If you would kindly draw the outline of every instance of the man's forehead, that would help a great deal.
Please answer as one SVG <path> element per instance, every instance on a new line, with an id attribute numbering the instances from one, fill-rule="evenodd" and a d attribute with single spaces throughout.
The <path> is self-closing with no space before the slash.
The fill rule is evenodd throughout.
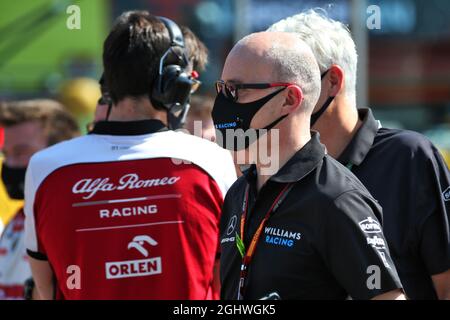
<path id="1" fill-rule="evenodd" d="M 43 129 L 41 124 L 37 122 L 26 122 L 26 123 L 15 126 L 4 128 L 5 137 L 4 141 L 3 150 L 10 152 L 19 152 L 19 150 L 23 150 L 29 148 L 36 148 L 34 147 L 42 148 L 47 146 L 48 139 L 47 135 Z"/>
<path id="2" fill-rule="evenodd" d="M 273 67 L 267 63 L 262 55 L 257 54 L 253 51 L 247 50 L 236 50 L 230 53 L 226 60 L 222 75 L 222 80 L 231 81 L 238 83 L 251 82 L 263 82 L 269 80 L 273 72 Z"/>
<path id="3" fill-rule="evenodd" d="M 43 129 L 41 124 L 37 121 L 27 121 L 16 125 L 10 126 L 4 128 L 5 140 L 9 140 L 13 139 L 15 141 L 27 141 L 31 140 L 40 139 L 43 133 Z"/>
<path id="4" fill-rule="evenodd" d="M 222 79 L 227 81 L 234 80 L 237 82 L 272 82 L 277 72 L 277 59 L 281 59 L 282 55 L 287 52 L 296 54 L 306 59 L 312 58 L 315 61 L 314 57 L 308 46 L 296 34 L 285 32 L 258 32 L 250 35 L 240 40 L 232 49 L 226 60 L 222 75 Z M 279 50 L 284 53 L 274 54 L 274 50 Z"/>
<path id="5" fill-rule="evenodd" d="M 30 121 L 26 121 L 9 126 L 4 127 L 5 133 L 6 131 L 13 132 L 21 131 L 25 132 L 36 131 L 42 129 L 42 127 L 41 123 L 37 120 L 28 120 Z"/>

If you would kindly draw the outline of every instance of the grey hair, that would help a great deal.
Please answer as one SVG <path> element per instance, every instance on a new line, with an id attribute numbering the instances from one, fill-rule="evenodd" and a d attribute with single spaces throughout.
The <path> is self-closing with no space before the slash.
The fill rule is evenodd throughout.
<path id="1" fill-rule="evenodd" d="M 304 103 L 303 110 L 311 113 L 315 106 L 320 95 L 321 86 L 320 77 L 320 71 L 318 65 L 310 48 L 304 42 L 300 40 L 288 45 L 281 43 L 275 41 L 265 55 L 265 57 L 273 67 L 273 72 L 277 82 L 291 82 L 297 84 L 301 87 L 303 94 L 305 98 L 303 102 Z"/>
<path id="2" fill-rule="evenodd" d="M 304 41 L 310 46 L 319 65 L 321 73 L 329 69 L 333 63 L 339 66 L 345 71 L 345 92 L 347 97 L 352 103 L 356 105 L 355 96 L 356 88 L 357 56 L 356 48 L 350 32 L 347 26 L 326 16 L 326 12 L 322 9 L 318 10 L 311 9 L 299 14 L 289 17 L 278 22 L 269 27 L 267 31 L 290 32 L 296 33 Z"/>

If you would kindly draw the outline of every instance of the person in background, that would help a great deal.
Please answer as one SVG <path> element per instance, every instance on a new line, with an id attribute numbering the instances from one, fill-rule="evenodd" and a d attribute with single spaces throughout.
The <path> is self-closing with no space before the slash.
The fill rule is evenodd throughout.
<path id="1" fill-rule="evenodd" d="M 215 140 L 215 130 L 211 115 L 212 108 L 214 103 L 214 99 L 210 96 L 206 95 L 195 95 L 191 97 L 190 106 L 185 126 L 189 133 L 194 135 L 201 134 L 201 137 L 208 140 L 213 141 Z M 197 133 L 195 129 L 197 127 L 197 131 L 202 130 Z M 194 123 L 197 122 L 197 125 Z"/>
<path id="2" fill-rule="evenodd" d="M 276 31 L 291 32 L 297 35 L 299 41 L 305 41 L 311 48 L 318 62 L 322 78 L 322 92 L 311 119 L 312 128 L 320 132 L 321 140 L 326 146 L 329 154 L 346 166 L 356 175 L 383 207 L 383 229 L 406 294 L 411 299 L 450 299 L 450 173 L 441 155 L 433 144 L 421 134 L 412 131 L 384 128 L 374 117 L 370 108 L 357 108 L 356 97 L 356 85 L 357 55 L 355 44 L 347 27 L 340 22 L 329 18 L 317 11 L 311 10 L 280 21 L 271 26 L 268 31 Z"/>
<path id="3" fill-rule="evenodd" d="M 23 200 L 18 200 L 10 199 L 4 185 L 0 179 L 0 235 L 1 235 L 4 227 L 15 214 L 19 208 L 23 206 Z M 4 129 L 0 127 L 0 175 L 1 173 L 1 168 L 4 160 L 1 151 L 3 147 L 4 139 Z"/>
<path id="4" fill-rule="evenodd" d="M 5 137 L 4 145 L 2 149 L 5 158 L 2 164 L 1 177 L 3 183 L 10 198 L 20 201 L 24 200 L 24 192 L 25 172 L 31 156 L 37 152 L 59 142 L 73 138 L 79 134 L 78 126 L 70 114 L 64 110 L 63 106 L 53 100 L 29 100 L 25 101 L 6 102 L 0 104 L 0 125 L 4 127 Z M 0 238 L 0 299 L 19 299 L 24 298 L 24 282 L 32 276 L 26 253 L 24 239 L 24 215 L 22 206 L 15 214 L 11 221 L 7 224 L 3 233 Z M 29 289 L 27 298 L 31 297 Z"/>

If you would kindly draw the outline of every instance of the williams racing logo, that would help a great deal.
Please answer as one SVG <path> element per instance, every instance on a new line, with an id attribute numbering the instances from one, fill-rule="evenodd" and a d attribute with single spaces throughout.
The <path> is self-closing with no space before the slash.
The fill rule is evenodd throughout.
<path id="1" fill-rule="evenodd" d="M 289 248 L 293 247 L 296 241 L 300 240 L 302 236 L 300 232 L 294 232 L 276 228 L 272 227 L 265 227 L 265 242 L 272 245 L 288 247 Z"/>
<path id="2" fill-rule="evenodd" d="M 163 273 L 162 272 L 162 264 L 161 257 L 154 257 L 148 258 L 149 254 L 148 248 L 151 246 L 157 246 L 159 243 L 148 235 L 140 235 L 134 237 L 132 241 L 128 245 L 128 250 L 136 251 L 147 259 L 132 260 L 116 262 L 108 262 L 105 264 L 106 270 L 106 279 L 114 279 L 149 276 Z"/>

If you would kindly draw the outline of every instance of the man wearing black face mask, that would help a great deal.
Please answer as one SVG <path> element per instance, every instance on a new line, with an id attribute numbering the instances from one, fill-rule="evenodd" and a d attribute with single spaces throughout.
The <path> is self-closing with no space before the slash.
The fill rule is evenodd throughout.
<path id="1" fill-rule="evenodd" d="M 351 172 L 327 155 L 317 133 L 311 133 L 309 125 L 312 111 L 320 94 L 320 75 L 316 60 L 308 46 L 291 34 L 265 32 L 250 35 L 238 42 L 227 57 L 212 114 L 218 134 L 224 137 L 225 147 L 247 153 L 255 162 L 230 189 L 224 203 L 221 222 L 221 295 L 223 299 L 344 299 L 349 296 L 355 299 L 402 299 L 401 286 L 380 227 L 381 208 Z M 277 169 L 265 172 L 260 148 L 271 147 L 270 158 L 278 157 Z M 249 130 L 263 128 L 269 131 L 256 133 L 246 142 L 239 141 L 245 134 L 231 135 L 240 129 Z M 374 269 L 379 280 L 376 284 L 369 280 Z M 233 139 L 239 144 L 233 145 Z"/>
<path id="2" fill-rule="evenodd" d="M 0 105 L 0 126 L 5 127 L 5 141 L 2 150 L 5 157 L 2 167 L 1 174 L 2 181 L 10 198 L 17 200 L 24 200 L 24 190 L 25 174 L 28 163 L 33 154 L 53 144 L 73 137 L 78 134 L 78 128 L 75 121 L 63 108 L 58 102 L 47 100 L 24 101 L 4 103 Z M 19 299 L 24 297 L 24 281 L 32 276 L 26 258 L 26 252 L 24 244 L 24 215 L 21 208 L 6 227 L 0 239 L 0 299 Z"/>
<path id="3" fill-rule="evenodd" d="M 15 200 L 10 198 L 4 184 L 0 178 L 0 235 L 2 234 L 4 227 L 11 219 L 23 205 L 23 200 Z M 0 150 L 4 149 L 3 148 L 3 128 L 0 127 Z M 0 155 L 0 175 L 3 165 L 3 155 Z"/>
<path id="4" fill-rule="evenodd" d="M 434 145 L 424 136 L 416 132 L 386 128 L 377 121 L 369 108 L 358 108 L 355 97 L 356 87 L 357 52 L 349 30 L 345 25 L 313 10 L 310 10 L 277 22 L 268 29 L 274 31 L 292 32 L 309 44 L 324 75 L 322 82 L 322 91 L 314 113 L 313 129 L 320 132 L 322 142 L 326 145 L 330 155 L 346 166 L 356 175 L 383 207 L 383 230 L 385 235 L 407 296 L 411 299 L 450 299 L 450 173 L 441 155 Z"/>

